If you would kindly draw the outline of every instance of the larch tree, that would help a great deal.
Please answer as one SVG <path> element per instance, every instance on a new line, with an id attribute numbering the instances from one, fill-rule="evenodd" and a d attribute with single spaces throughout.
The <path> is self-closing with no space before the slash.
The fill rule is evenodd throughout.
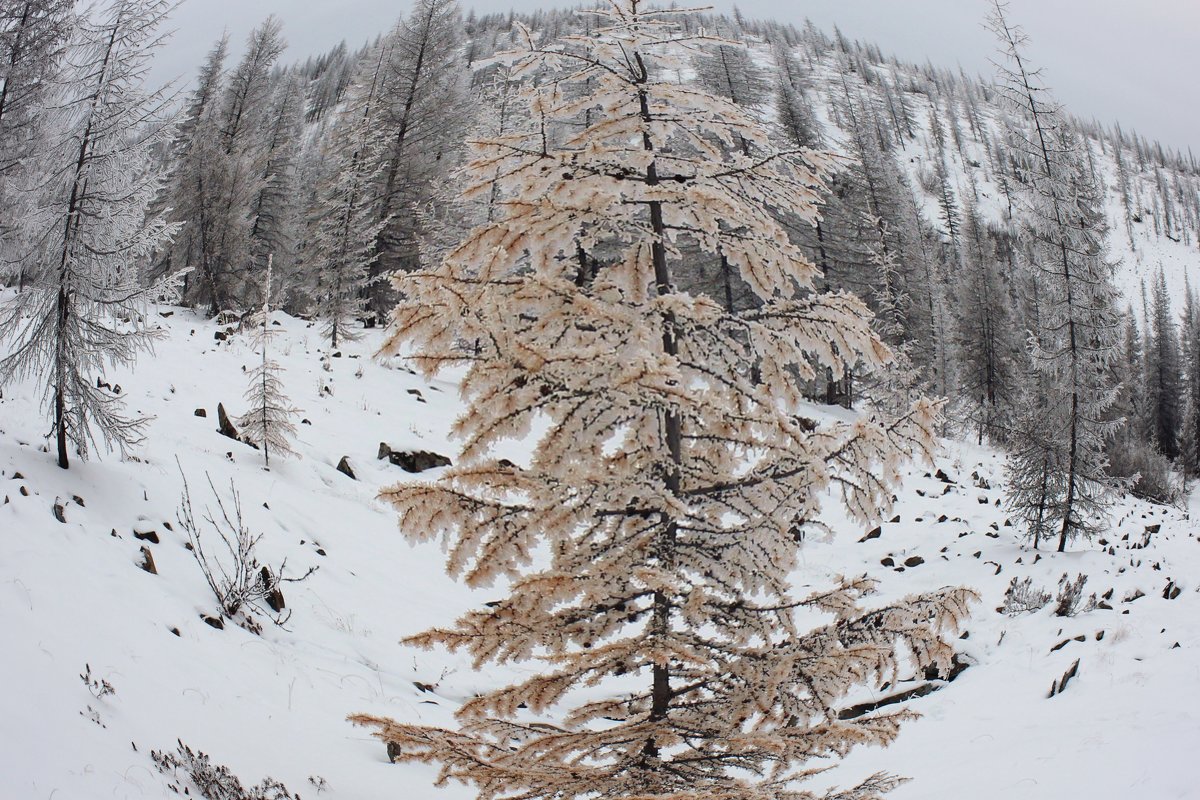
<path id="1" fill-rule="evenodd" d="M 262 171 L 251 210 L 250 247 L 254 263 L 262 265 L 270 257 L 279 297 L 288 294 L 284 284 L 296 284 L 301 212 L 298 172 L 305 107 L 305 86 L 297 70 L 288 70 L 279 76 L 264 119 Z"/>
<path id="2" fill-rule="evenodd" d="M 183 224 L 186 243 L 197 245 L 184 251 L 191 258 L 183 265 L 194 269 L 197 275 L 189 281 L 188 302 L 206 304 L 211 315 L 231 309 L 237 299 L 251 295 L 248 286 L 264 268 L 254 249 L 255 205 L 268 181 L 268 148 L 266 124 L 271 101 L 271 70 L 285 46 L 280 21 L 271 16 L 249 35 L 244 56 L 228 76 L 212 73 L 219 82 L 219 92 L 205 103 L 195 132 L 194 151 L 198 159 L 190 166 L 195 170 L 191 202 L 176 209 L 175 218 Z M 211 67 L 225 55 L 219 46 L 211 55 L 202 77 L 208 76 Z M 195 216 L 184 216 L 192 207 L 202 212 Z"/>
<path id="3" fill-rule="evenodd" d="M 439 180 L 447 180 L 455 159 L 452 155 L 462 141 L 468 109 L 465 103 L 461 16 L 456 0 L 416 0 L 410 13 L 392 32 L 382 97 L 387 101 L 379 117 L 388 139 L 377 211 L 382 227 L 378 240 L 378 257 L 372 268 L 371 308 L 382 318 L 390 301 L 390 285 L 379 277 L 398 269 L 415 269 L 420 265 L 421 231 L 415 210 L 427 201 Z"/>
<path id="4" fill-rule="evenodd" d="M 966 407 L 965 418 L 975 429 L 980 444 L 986 439 L 997 444 L 1006 441 L 1012 421 L 1011 413 L 1017 390 L 1016 366 L 1010 358 L 1012 341 L 1016 334 L 1000 259 L 996 251 L 998 244 L 993 234 L 985 226 L 969 197 L 963 212 L 963 256 L 955 293 L 956 305 L 959 310 L 954 341 L 958 365 L 958 390 Z"/>
<path id="5" fill-rule="evenodd" d="M 378 218 L 374 197 L 384 170 L 383 158 L 386 151 L 385 130 L 378 124 L 383 102 L 383 69 L 389 58 L 391 40 L 385 38 L 365 60 L 365 66 L 348 91 L 346 105 L 338 114 L 326 146 L 324 178 L 311 214 L 309 251 L 312 291 L 318 316 L 322 319 L 332 348 L 355 336 L 353 324 L 364 312 L 371 267 L 379 256 L 375 245 L 386 221 Z"/>
<path id="6" fill-rule="evenodd" d="M 1101 193 L 1082 158 L 1076 135 L 1025 56 L 1026 34 L 1006 20 L 1004 3 L 996 0 L 988 23 L 1000 41 L 1001 57 L 997 87 L 1016 121 L 1010 125 L 1011 140 L 1030 165 L 1015 190 L 1019 216 L 1032 237 L 1031 281 L 1036 284 L 1039 297 L 1038 323 L 1030 340 L 1033 367 L 1045 380 L 1033 381 L 1045 395 L 1036 402 L 1025 402 L 1015 430 L 1029 439 L 1016 450 L 1026 455 L 1009 460 L 1010 506 L 1038 537 L 1055 531 L 1060 552 L 1073 537 L 1093 535 L 1106 525 L 1106 512 L 1118 484 L 1107 473 L 1106 443 L 1121 425 L 1105 413 L 1117 397 L 1107 369 L 1119 356 L 1120 325 L 1111 278 L 1112 266 L 1106 259 Z M 1030 495 L 1043 498 L 1038 502 L 1027 502 Z"/>
<path id="7" fill-rule="evenodd" d="M 592 36 L 571 36 L 512 55 L 521 74 L 551 73 L 527 90 L 530 126 L 473 144 L 469 194 L 486 197 L 500 184 L 497 217 L 477 228 L 435 268 L 397 277 L 401 298 L 385 353 L 415 347 L 415 363 L 429 375 L 458 364 L 467 368 L 461 388 L 470 407 L 456 426 L 465 443 L 458 464 L 432 485 L 403 485 L 384 492 L 413 542 L 446 537 L 450 572 L 475 587 L 506 580 L 508 596 L 409 642 L 469 652 L 477 665 L 532 661 L 541 668 L 525 681 L 479 695 L 461 706 L 455 731 L 360 715 L 400 760 L 441 764 L 441 780 L 473 784 L 481 799 L 811 798 L 798 787 L 813 756 L 840 756 L 857 744 L 888 744 L 910 713 L 899 709 L 841 718 L 851 688 L 895 679 L 907 652 L 915 666 L 947 665 L 953 653 L 949 638 L 972 594 L 947 588 L 868 610 L 859 603 L 874 587 L 866 578 L 839 579 L 826 590 L 793 598 L 789 576 L 798 565 L 797 529 L 819 529 L 822 500 L 831 489 L 860 521 L 874 518 L 889 503 L 901 462 L 932 447 L 936 404 L 921 400 L 899 420 L 808 420 L 801 391 L 820 368 L 859 361 L 881 369 L 890 359 L 861 300 L 814 289 L 817 273 L 773 216 L 784 209 L 813 221 L 831 156 L 806 150 L 777 150 L 765 128 L 727 99 L 671 81 L 679 52 L 701 42 L 677 32 L 671 11 L 648 11 L 641 0 L 616 0 L 594 14 L 602 23 Z M 713 298 L 681 292 L 675 281 L 686 240 L 727 258 L 760 299 L 759 307 L 732 314 Z M 498 458 L 493 447 L 529 435 L 537 425 L 532 457 L 520 466 Z M 876 798 L 899 781 L 876 774 L 831 798 Z M 578 283 L 578 252 L 609 251 L 590 281 Z"/>
<path id="8" fill-rule="evenodd" d="M 1183 426 L 1183 371 L 1179 340 L 1164 274 L 1160 268 L 1153 287 L 1150 318 L 1146 320 L 1147 330 L 1145 358 L 1146 391 L 1146 410 L 1152 442 L 1163 455 L 1172 460 L 1177 458 L 1181 451 L 1180 432 Z"/>
<path id="9" fill-rule="evenodd" d="M 11 342 L 10 354 L 0 362 L 0 382 L 34 375 L 43 385 L 56 439 L 58 466 L 68 468 L 71 449 L 84 458 L 98 439 L 124 453 L 139 440 L 144 420 L 123 416 L 121 399 L 101 380 L 105 367 L 129 365 L 158 333 L 146 320 L 148 303 L 168 290 L 170 285 L 142 286 L 137 272 L 151 253 L 173 233 L 163 216 L 146 215 L 162 179 L 154 164 L 154 151 L 169 140 L 171 124 L 170 98 L 160 91 L 148 92 L 141 85 L 150 59 L 164 38 L 159 30 L 173 4 L 167 0 L 114 0 L 94 19 L 81 21 L 65 57 L 62 95 L 47 112 L 55 116 L 47 128 L 52 134 L 37 158 L 36 206 L 25 223 L 18 263 L 29 281 L 27 291 L 16 296 L 0 313 L 0 326 Z"/>
<path id="10" fill-rule="evenodd" d="M 271 341 L 275 334 L 271 317 L 271 303 L 273 276 L 273 257 L 268 253 L 262 289 L 263 303 L 252 319 L 255 346 L 261 351 L 261 360 L 249 373 L 249 385 L 244 396 L 250 409 L 237 420 L 245 439 L 261 449 L 264 457 L 264 465 L 269 469 L 271 452 L 280 456 L 295 455 L 291 444 L 297 432 L 292 420 L 297 411 L 290 403 L 285 393 L 281 376 L 282 368 L 271 356 Z"/>
<path id="11" fill-rule="evenodd" d="M 1179 438 L 1180 448 L 1180 462 L 1186 477 L 1191 478 L 1200 477 L 1200 304 L 1189 282 L 1187 289 L 1181 323 L 1182 359 L 1184 374 L 1182 421 Z"/>
<path id="12" fill-rule="evenodd" d="M 0 207 L 5 210 L 0 216 L 0 280 L 15 278 L 21 283 L 23 276 L 11 263 L 20 248 L 12 240 L 21 230 L 20 222 L 34 201 L 33 192 L 24 190 L 37 181 L 28 171 L 45 139 L 50 115 L 46 113 L 46 107 L 54 92 L 63 52 L 76 20 L 73 0 L 0 0 Z"/>
<path id="13" fill-rule="evenodd" d="M 171 148 L 171 168 L 157 205 L 171 209 L 171 216 L 181 224 L 178 232 L 160 255 L 157 271 L 162 273 L 202 263 L 203 255 L 211 249 L 210 240 L 213 233 L 212 220 L 216 212 L 208 169 L 219 155 L 217 135 L 217 115 L 229 42 L 225 34 L 211 48 L 196 78 L 195 87 L 184 103 Z M 183 296 L 194 299 L 205 289 L 215 297 L 215 282 L 205 270 L 193 270 L 184 277 Z M 202 289 L 194 284 L 201 280 L 207 285 Z"/>

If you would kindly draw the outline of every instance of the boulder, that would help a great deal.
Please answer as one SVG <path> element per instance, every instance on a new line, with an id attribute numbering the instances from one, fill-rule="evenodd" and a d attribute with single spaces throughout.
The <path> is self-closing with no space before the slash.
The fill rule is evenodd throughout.
<path id="1" fill-rule="evenodd" d="M 377 458 L 381 460 L 386 459 L 391 463 L 410 473 L 419 473 L 436 468 L 451 466 L 451 460 L 443 455 L 427 451 L 396 451 L 385 443 L 380 443 Z"/>
<path id="2" fill-rule="evenodd" d="M 236 428 L 228 416 L 223 404 L 219 403 L 217 411 L 218 413 L 218 422 L 219 426 L 217 430 L 220 434 L 234 440 L 240 441 L 240 437 Z"/>

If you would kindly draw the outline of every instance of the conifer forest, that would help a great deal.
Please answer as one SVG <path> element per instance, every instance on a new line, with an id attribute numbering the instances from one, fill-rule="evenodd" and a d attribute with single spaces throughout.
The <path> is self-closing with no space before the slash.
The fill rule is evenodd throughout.
<path id="1" fill-rule="evenodd" d="M 287 13 L 223 34 L 180 81 L 160 83 L 155 65 L 180 37 L 176 0 L 0 0 L 0 619 L 3 623 L 0 799 L 195 797 L 199 800 L 930 800 L 1200 798 L 1188 761 L 1200 746 L 1200 474 L 1200 164 L 1192 151 L 1077 114 L 1042 62 L 1057 43 L 1030 37 L 1004 0 L 970 0 L 994 48 L 988 73 L 906 61 L 782 7 L 777 19 L 636 0 L 602 0 L 526 13 L 472 10 L 466 0 L 405 0 L 368 41 L 307 54 L 289 47 Z"/>

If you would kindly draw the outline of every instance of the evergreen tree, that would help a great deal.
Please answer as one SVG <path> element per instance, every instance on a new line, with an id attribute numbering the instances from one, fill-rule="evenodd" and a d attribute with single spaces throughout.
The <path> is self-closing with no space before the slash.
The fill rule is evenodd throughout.
<path id="1" fill-rule="evenodd" d="M 2 311 L 0 329 L 11 342 L 10 354 L 0 362 L 0 382 L 31 375 L 42 381 L 57 443 L 57 464 L 66 470 L 71 446 L 85 458 L 97 437 L 123 452 L 138 441 L 144 421 L 123 416 L 120 398 L 99 378 L 106 366 L 130 364 L 157 334 L 146 321 L 145 305 L 170 287 L 142 287 L 137 272 L 149 255 L 173 233 L 163 216 L 147 216 L 147 210 L 159 188 L 161 175 L 153 166 L 153 151 L 169 140 L 171 120 L 165 116 L 169 103 L 162 92 L 146 92 L 141 83 L 153 52 L 163 42 L 159 30 L 173 4 L 166 0 L 114 0 L 93 20 L 81 21 L 65 61 L 64 96 L 46 130 L 53 133 L 39 155 L 34 170 L 41 177 L 35 212 L 26 219 L 17 261 L 30 286 Z"/>
<path id="2" fill-rule="evenodd" d="M 530 89 L 531 126 L 476 145 L 470 193 L 486 196 L 499 180 L 502 198 L 497 219 L 476 229 L 438 268 L 404 276 L 388 353 L 412 343 L 423 371 L 466 364 L 463 390 L 471 407 L 458 424 L 466 443 L 458 465 L 435 484 L 400 486 L 386 493 L 414 541 L 447 536 L 451 571 L 475 586 L 508 580 L 508 596 L 411 642 L 467 650 L 478 663 L 543 662 L 544 672 L 466 702 L 455 731 L 359 715 L 403 760 L 439 763 L 443 778 L 475 784 L 481 797 L 543 799 L 797 797 L 808 759 L 892 740 L 905 713 L 884 711 L 846 720 L 838 715 L 852 686 L 894 671 L 903 641 L 906 661 L 944 667 L 953 653 L 947 637 L 972 594 L 950 588 L 868 611 L 859 605 L 871 582 L 851 579 L 807 597 L 791 598 L 791 571 L 798 566 L 794 521 L 817 527 L 824 490 L 837 485 L 855 518 L 872 519 L 888 504 L 900 460 L 931 447 L 935 405 L 923 400 L 899 421 L 809 422 L 798 418 L 810 363 L 840 369 L 850 360 L 881 368 L 890 358 L 862 303 L 846 294 L 816 292 L 817 274 L 772 216 L 786 208 L 812 222 L 830 156 L 776 151 L 765 130 L 734 103 L 670 80 L 675 52 L 694 38 L 679 36 L 668 12 L 647 12 L 639 0 L 617 0 L 597 14 L 606 27 L 550 45 L 532 43 L 518 70 L 559 69 L 558 79 Z M 758 308 L 735 313 L 675 285 L 684 238 L 728 259 L 762 302 Z M 493 445 L 528 435 L 536 420 L 540 431 L 527 465 L 498 461 Z M 877 774 L 832 798 L 875 799 L 897 780 Z M 592 280 L 579 285 L 575 253 L 613 247 Z M 555 708 L 565 712 L 560 728 L 528 721 Z M 747 138 L 752 157 L 726 146 L 736 134 Z M 584 128 L 574 126 L 588 108 L 604 110 Z M 762 383 L 752 380 L 746 365 L 757 363 Z M 809 629 L 817 609 L 830 621 Z"/>

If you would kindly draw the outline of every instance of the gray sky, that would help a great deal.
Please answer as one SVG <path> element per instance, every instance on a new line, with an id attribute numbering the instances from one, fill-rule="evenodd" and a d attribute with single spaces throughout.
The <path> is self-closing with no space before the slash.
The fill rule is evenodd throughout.
<path id="1" fill-rule="evenodd" d="M 1200 0 L 1010 0 L 1010 16 L 1030 33 L 1032 59 L 1045 67 L 1048 83 L 1073 113 L 1107 122 L 1117 121 L 1169 146 L 1200 151 Z M 990 57 L 996 45 L 981 25 L 989 3 L 984 0 L 738 0 L 745 15 L 801 24 L 806 17 L 828 32 L 836 24 L 848 38 L 877 43 L 886 55 L 948 67 L 962 66 L 969 73 L 991 75 Z M 271 12 L 282 17 L 290 47 L 284 59 L 297 60 L 328 49 L 344 39 L 354 47 L 384 31 L 410 7 L 406 0 L 185 0 L 173 18 L 176 37 L 159 58 L 155 73 L 160 81 L 176 77 L 190 81 L 209 46 L 227 27 L 234 43 L 240 43 L 251 28 Z M 559 4 L 532 0 L 459 0 L 463 7 L 480 11 L 533 10 Z M 732 10 L 733 2 L 714 2 L 717 10 Z M 578 0 L 565 0 L 561 5 L 575 5 Z"/>

